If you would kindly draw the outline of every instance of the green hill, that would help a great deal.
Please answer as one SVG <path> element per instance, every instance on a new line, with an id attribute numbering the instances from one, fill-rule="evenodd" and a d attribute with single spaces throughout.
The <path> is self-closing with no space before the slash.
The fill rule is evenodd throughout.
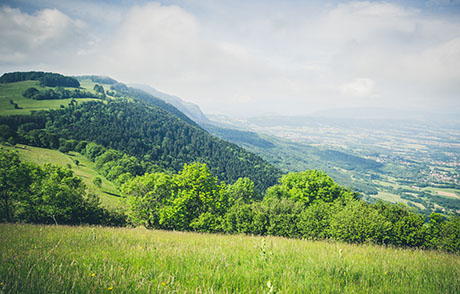
<path id="1" fill-rule="evenodd" d="M 75 175 L 81 177 L 89 192 L 93 193 L 99 197 L 103 206 L 109 208 L 123 207 L 119 193 L 114 183 L 99 175 L 93 162 L 81 154 L 77 152 L 62 153 L 57 150 L 43 148 L 24 145 L 17 145 L 15 148 L 11 147 L 1 146 L 7 150 L 14 150 L 18 153 L 21 160 L 42 165 L 49 163 L 69 168 L 73 171 Z M 99 176 L 102 180 L 101 187 L 99 187 L 94 184 L 94 179 Z"/>
<path id="2" fill-rule="evenodd" d="M 34 87 L 44 90 L 52 89 L 52 87 L 41 87 L 38 81 L 28 80 L 30 81 L 24 81 L 8 83 L 0 83 L 0 115 L 28 114 L 32 111 L 36 111 L 54 109 L 67 106 L 71 103 L 72 99 L 75 99 L 81 103 L 83 102 L 97 100 L 94 98 L 87 98 L 73 97 L 64 99 L 46 100 L 34 100 L 23 96 L 22 94 L 28 89 Z M 14 104 L 18 104 L 16 109 Z"/>
<path id="3" fill-rule="evenodd" d="M 0 84 L 1 102 L 5 109 L 0 113 L 9 115 L 0 117 L 0 125 L 8 125 L 13 135 L 3 134 L 5 141 L 12 137 L 15 142 L 46 148 L 59 148 L 58 139 L 95 142 L 107 148 L 111 148 L 175 171 L 181 170 L 185 163 L 200 162 L 207 163 L 213 173 L 221 179 L 231 184 L 241 177 L 249 177 L 254 181 L 257 189 L 261 191 L 274 184 L 281 173 L 279 170 L 255 155 L 235 145 L 212 136 L 171 105 L 143 91 L 131 88 L 110 79 L 102 79 L 95 76 L 87 76 L 79 78 L 81 92 L 98 96 L 97 87 L 102 87 L 102 93 L 96 98 L 86 98 L 72 97 L 68 99 L 36 100 L 24 97 L 23 93 L 29 88 L 36 86 L 39 92 L 53 91 L 64 97 L 64 90 L 51 87 L 43 87 L 39 81 L 22 81 L 22 75 L 19 80 Z M 9 99 L 18 105 L 20 109 L 16 109 Z M 32 113 L 32 110 L 49 110 Z"/>

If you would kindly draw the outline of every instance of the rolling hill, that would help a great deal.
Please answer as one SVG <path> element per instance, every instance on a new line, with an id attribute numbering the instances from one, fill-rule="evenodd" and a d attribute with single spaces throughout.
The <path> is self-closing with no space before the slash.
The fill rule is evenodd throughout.
<path id="1" fill-rule="evenodd" d="M 212 172 L 222 180 L 232 183 L 240 177 L 249 177 L 254 181 L 258 190 L 262 191 L 275 183 L 281 172 L 266 161 L 238 146 L 212 136 L 172 105 L 141 90 L 128 87 L 111 79 L 94 76 L 78 77 L 80 84 L 80 92 L 85 91 L 92 94 L 94 98 L 69 97 L 65 99 L 37 100 L 27 98 L 22 95 L 29 87 L 36 87 L 40 92 L 53 91 L 64 91 L 51 87 L 44 87 L 34 80 L 9 80 L 0 84 L 0 102 L 5 108 L 1 113 L 9 115 L 0 117 L 0 125 L 7 125 L 12 133 L 5 140 L 11 137 L 18 142 L 39 147 L 51 147 L 50 141 L 44 142 L 43 138 L 52 136 L 66 140 L 88 141 L 97 143 L 107 148 L 111 148 L 175 171 L 180 170 L 185 163 L 200 162 L 207 163 Z M 19 110 L 8 100 L 18 101 Z M 101 86 L 104 92 L 98 94 L 96 85 Z"/>

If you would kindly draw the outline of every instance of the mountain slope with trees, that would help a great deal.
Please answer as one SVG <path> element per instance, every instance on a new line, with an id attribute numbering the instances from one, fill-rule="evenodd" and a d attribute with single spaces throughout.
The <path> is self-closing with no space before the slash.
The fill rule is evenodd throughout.
<path id="1" fill-rule="evenodd" d="M 173 106 L 141 90 L 131 88 L 108 78 L 99 79 L 95 76 L 85 76 L 95 82 L 109 82 L 109 84 L 96 84 L 93 91 L 104 91 L 103 85 L 111 88 L 105 92 L 110 98 L 101 96 L 99 102 L 78 104 L 77 100 L 69 106 L 60 109 L 34 113 L 27 115 L 0 117 L 0 123 L 6 131 L 2 135 L 7 141 L 10 137 L 13 142 L 18 142 L 34 146 L 57 149 L 61 147 L 59 140 L 69 140 L 94 142 L 108 148 L 121 151 L 129 155 L 177 172 L 187 163 L 199 162 L 206 163 L 214 175 L 229 183 L 233 183 L 240 177 L 250 177 L 255 183 L 256 189 L 261 192 L 275 183 L 281 172 L 266 161 L 236 145 L 214 137 Z M 25 74 L 15 73 L 16 80 L 35 78 L 36 72 Z M 3 76 L 10 77 L 9 73 Z"/>
<path id="2" fill-rule="evenodd" d="M 131 84 L 131 87 L 139 89 L 144 91 L 154 96 L 159 98 L 172 105 L 188 116 L 190 118 L 201 125 L 204 123 L 210 123 L 209 119 L 206 116 L 201 110 L 199 106 L 193 103 L 189 102 L 183 100 L 179 97 L 163 93 L 149 86 L 140 84 Z"/>

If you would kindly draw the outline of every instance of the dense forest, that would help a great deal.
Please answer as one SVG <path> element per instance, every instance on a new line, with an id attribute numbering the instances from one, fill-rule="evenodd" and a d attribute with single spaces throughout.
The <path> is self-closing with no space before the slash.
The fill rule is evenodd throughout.
<path id="1" fill-rule="evenodd" d="M 111 85 L 110 89 L 115 92 L 117 96 L 131 97 L 145 102 L 151 105 L 156 106 L 178 117 L 189 124 L 197 126 L 197 124 L 187 116 L 172 105 L 142 90 L 126 86 L 125 84 L 117 82 Z"/>
<path id="2" fill-rule="evenodd" d="M 9 128 L 7 132 L 16 142 L 41 147 L 59 149 L 59 138 L 70 140 L 95 142 L 105 147 L 119 150 L 143 160 L 177 171 L 181 169 L 185 163 L 200 162 L 208 164 L 212 172 L 222 180 L 230 183 L 236 181 L 240 177 L 249 177 L 254 181 L 258 190 L 262 191 L 274 184 L 281 172 L 257 156 L 235 145 L 219 139 L 210 135 L 199 127 L 191 125 L 172 115 L 166 111 L 142 102 L 109 101 L 108 103 L 92 102 L 62 109 L 36 113 L 26 116 L 20 116 L 0 117 L 0 125 L 5 125 Z"/>

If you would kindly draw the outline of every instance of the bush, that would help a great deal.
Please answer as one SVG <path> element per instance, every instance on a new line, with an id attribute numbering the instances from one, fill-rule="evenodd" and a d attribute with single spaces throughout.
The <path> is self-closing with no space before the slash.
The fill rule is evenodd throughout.
<path id="1" fill-rule="evenodd" d="M 23 96 L 27 98 L 34 99 L 34 97 L 40 93 L 39 90 L 33 87 L 29 88 L 23 93 Z"/>
<path id="2" fill-rule="evenodd" d="M 223 228 L 227 233 L 253 234 L 256 231 L 253 224 L 254 212 L 253 206 L 257 204 L 251 204 L 238 201 L 227 212 L 224 217 L 224 224 Z"/>
<path id="3" fill-rule="evenodd" d="M 341 187 L 330 178 L 324 171 L 310 170 L 302 172 L 290 173 L 281 177 L 280 184 L 271 187 L 267 189 L 267 197 L 274 198 L 288 198 L 302 203 L 306 206 L 310 205 L 313 201 L 319 200 L 327 202 L 331 202 L 338 198 L 357 198 L 356 194 L 348 190 Z"/>
<path id="4" fill-rule="evenodd" d="M 375 210 L 370 207 L 362 200 L 350 200 L 345 203 L 345 206 L 341 207 L 335 207 L 336 212 L 331 215 L 330 221 L 329 234 L 333 239 L 347 242 L 356 243 L 372 242 L 380 244 L 386 243 L 388 240 L 388 233 L 391 229 L 391 223 Z M 337 202 L 333 204 L 336 205 L 342 206 L 342 203 Z"/>
<path id="5" fill-rule="evenodd" d="M 288 237 L 299 237 L 300 235 L 297 226 L 299 216 L 303 210 L 303 206 L 300 202 L 296 202 L 290 199 L 269 199 L 262 201 L 261 205 L 265 208 L 265 213 L 268 219 L 266 234 L 270 235 Z M 256 213 L 255 219 L 257 216 L 257 211 Z"/>
<path id="6" fill-rule="evenodd" d="M 330 203 L 329 203 L 319 201 L 314 203 L 301 212 L 299 216 L 298 226 L 299 232 L 301 236 L 308 239 L 317 240 L 326 239 L 330 237 L 329 233 L 330 221 L 332 214 L 336 212 L 333 208 L 337 208 L 337 206 L 334 206 Z"/>
<path id="7" fill-rule="evenodd" d="M 111 217 L 114 223 L 123 223 L 123 217 L 114 213 L 105 211 L 100 205 L 99 197 L 91 194 L 87 195 L 85 186 L 80 178 L 74 176 L 73 172 L 69 169 L 46 163 L 43 167 L 30 163 L 22 163 L 16 153 L 3 151 L 0 155 L 0 203 L 1 209 L 0 220 L 10 222 L 14 221 L 34 223 L 57 224 L 79 224 L 83 223 L 96 224 L 107 222 L 106 217 Z"/>
<path id="8" fill-rule="evenodd" d="M 451 215 L 448 219 L 444 221 L 440 227 L 439 233 L 439 237 L 437 243 L 435 244 L 437 248 L 445 250 L 451 252 L 456 252 L 460 251 L 460 216 L 456 215 L 457 216 Z"/>

